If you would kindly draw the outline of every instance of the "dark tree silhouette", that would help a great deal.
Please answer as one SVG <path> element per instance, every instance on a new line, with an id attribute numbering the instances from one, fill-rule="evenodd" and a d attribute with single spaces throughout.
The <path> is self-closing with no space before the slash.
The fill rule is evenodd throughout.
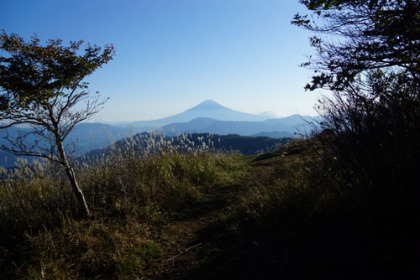
<path id="1" fill-rule="evenodd" d="M 420 73 L 420 2 L 416 0 L 299 0 L 311 11 L 311 15 L 302 15 L 296 14 L 292 23 L 305 28 L 316 33 L 311 39 L 311 43 L 316 49 L 319 56 L 304 64 L 307 66 L 312 65 L 316 70 L 312 82 L 305 87 L 312 90 L 321 87 L 325 87 L 335 90 L 341 90 L 353 83 L 358 75 L 369 70 L 391 68 L 405 73 L 418 81 Z"/>
<path id="2" fill-rule="evenodd" d="M 367 271 L 358 271 L 359 278 L 368 278 L 377 275 L 394 278 L 415 278 L 418 273 L 419 260 L 413 257 L 419 249 L 420 245 L 416 238 L 420 233 L 418 218 L 420 211 L 420 172 L 420 0 L 300 0 L 308 9 L 308 15 L 295 15 L 292 23 L 314 32 L 310 42 L 317 52 L 304 66 L 314 69 L 313 80 L 304 87 L 309 91 L 321 88 L 332 90 L 333 96 L 321 99 L 318 108 L 323 118 L 320 128 L 329 133 L 320 133 L 319 138 L 326 142 L 326 152 L 322 157 L 328 169 L 325 173 L 331 184 L 339 186 L 347 205 L 343 210 L 360 223 L 360 236 L 369 241 L 365 246 L 368 266 Z"/>
<path id="3" fill-rule="evenodd" d="M 333 91 L 333 97 L 321 99 L 318 108 L 324 119 L 320 127 L 331 133 L 325 139 L 333 153 L 323 156 L 334 177 L 333 178 L 352 199 L 361 213 L 369 232 L 373 254 L 372 261 L 372 271 L 379 262 L 386 272 L 392 264 L 404 275 L 413 275 L 405 278 L 412 278 L 417 273 L 413 268 L 419 266 L 418 259 L 411 258 L 420 247 L 414 236 L 418 236 L 420 229 L 417 219 L 420 212 L 420 188 L 420 84 L 420 0 L 300 0 L 302 4 L 306 5 L 309 11 L 308 15 L 296 15 L 292 23 L 316 33 L 310 40 L 318 53 L 303 66 L 312 67 L 315 71 L 312 81 L 305 88 L 311 91 L 322 87 Z M 389 251 L 396 252 L 392 257 L 387 258 Z"/>
<path id="4" fill-rule="evenodd" d="M 1 149 L 19 156 L 33 156 L 47 159 L 63 168 L 70 182 L 81 208 L 85 215 L 90 214 L 84 195 L 76 179 L 74 171 L 69 162 L 64 141 L 74 127 L 100 110 L 106 100 L 101 99 L 99 95 L 93 96 L 87 91 L 88 83 L 82 80 L 97 69 L 111 60 L 114 54 L 114 49 L 112 45 L 107 45 L 103 50 L 95 45 L 88 45 L 80 52 L 83 41 L 70 42 L 69 46 L 63 46 L 61 40 L 57 39 L 48 41 L 44 47 L 35 34 L 28 43 L 16 34 L 7 35 L 4 30 L 0 35 L 0 48 L 2 52 L 0 58 L 0 112 L 1 130 L 21 124 L 30 128 L 23 131 L 16 137 L 7 137 L 9 145 L 3 145 Z M 34 136 L 36 140 L 28 143 L 28 136 Z"/>
<path id="5" fill-rule="evenodd" d="M 312 82 L 306 85 L 306 89 L 325 88 L 334 91 L 334 97 L 321 100 L 318 108 L 324 119 L 321 128 L 333 130 L 337 137 L 334 146 L 336 156 L 345 165 L 349 165 L 353 172 L 349 179 L 358 182 L 369 182 L 376 181 L 375 185 L 394 186 L 401 185 L 408 186 L 407 178 L 418 180 L 415 169 L 418 165 L 420 132 L 420 2 L 411 0 L 300 0 L 310 11 L 309 15 L 295 15 L 292 23 L 317 33 L 310 39 L 318 54 L 303 66 L 313 67 L 315 71 Z"/>

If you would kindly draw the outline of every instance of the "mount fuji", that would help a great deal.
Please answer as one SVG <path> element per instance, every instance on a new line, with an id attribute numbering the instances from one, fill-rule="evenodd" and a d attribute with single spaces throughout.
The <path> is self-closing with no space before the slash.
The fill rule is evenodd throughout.
<path id="1" fill-rule="evenodd" d="M 206 100 L 201 103 L 181 113 L 168 117 L 156 120 L 148 121 L 140 121 L 132 123 L 133 128 L 143 128 L 147 127 L 152 128 L 156 128 L 170 124 L 175 123 L 182 123 L 189 122 L 195 119 L 200 118 L 210 118 L 215 120 L 224 121 L 249 121 L 256 122 L 263 121 L 268 119 L 268 117 L 264 115 L 251 114 L 233 110 L 221 105 L 216 102 L 212 100 Z"/>

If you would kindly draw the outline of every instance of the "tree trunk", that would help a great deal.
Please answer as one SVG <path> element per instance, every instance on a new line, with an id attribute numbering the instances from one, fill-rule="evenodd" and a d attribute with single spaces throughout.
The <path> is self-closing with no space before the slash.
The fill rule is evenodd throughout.
<path id="1" fill-rule="evenodd" d="M 63 144 L 59 137 L 59 133 L 57 133 L 56 138 L 56 142 L 59 154 L 61 161 L 61 163 L 71 184 L 73 190 L 76 196 L 76 198 L 83 213 L 85 217 L 89 217 L 90 216 L 90 212 L 84 195 L 83 192 L 78 183 L 74 172 L 69 163 L 65 152 Z"/>
<path id="2" fill-rule="evenodd" d="M 82 189 L 80 188 L 75 176 L 75 174 L 72 168 L 68 165 L 65 168 L 66 174 L 71 184 L 73 190 L 75 194 L 80 207 L 82 209 L 84 216 L 88 217 L 90 216 L 90 212 L 84 195 Z"/>

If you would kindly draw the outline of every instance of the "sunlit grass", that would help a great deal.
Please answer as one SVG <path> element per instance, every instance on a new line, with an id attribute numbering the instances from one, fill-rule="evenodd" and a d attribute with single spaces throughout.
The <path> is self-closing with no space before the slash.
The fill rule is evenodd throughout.
<path id="1" fill-rule="evenodd" d="M 207 192 L 215 188 L 229 186 L 244 174 L 245 165 L 240 155 L 217 153 L 209 149 L 211 144 L 205 138 L 197 148 L 186 136 L 180 136 L 176 145 L 160 136 L 148 134 L 141 136 L 134 136 L 115 145 L 104 153 L 95 155 L 78 162 L 76 168 L 79 180 L 93 214 L 89 220 L 80 219 L 77 206 L 69 185 L 53 166 L 38 162 L 30 165 L 25 161 L 18 162 L 17 167 L 9 171 L 3 170 L 0 191 L 0 229 L 2 237 L 0 243 L 0 270 L 7 278 L 48 279 L 88 279 L 96 277 L 103 278 L 133 279 L 144 274 L 144 268 L 153 264 L 153 260 L 160 257 L 162 249 L 151 232 L 165 224 L 166 218 L 171 212 L 191 205 Z M 141 146 L 138 141 L 143 141 Z"/>

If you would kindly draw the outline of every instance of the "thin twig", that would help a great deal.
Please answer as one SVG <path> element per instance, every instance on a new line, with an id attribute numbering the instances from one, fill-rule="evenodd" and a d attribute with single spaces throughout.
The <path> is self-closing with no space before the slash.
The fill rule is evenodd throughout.
<path id="1" fill-rule="evenodd" d="M 199 244 L 196 244 L 186 249 L 182 252 L 177 255 L 176 255 L 172 257 L 167 260 L 168 262 L 173 260 L 178 257 L 185 254 L 186 253 L 191 250 L 202 245 L 202 243 L 197 243 Z"/>

